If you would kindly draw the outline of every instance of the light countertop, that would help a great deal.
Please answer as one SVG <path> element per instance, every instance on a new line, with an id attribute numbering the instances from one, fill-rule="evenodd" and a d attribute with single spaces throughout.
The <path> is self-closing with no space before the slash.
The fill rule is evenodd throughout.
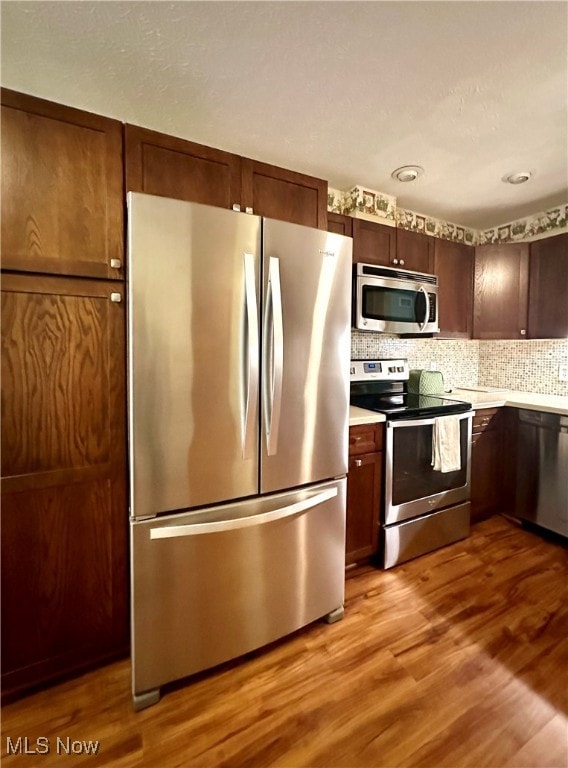
<path id="1" fill-rule="evenodd" d="M 568 396 L 550 395 L 509 390 L 497 392 L 482 392 L 456 388 L 450 393 L 444 393 L 445 398 L 471 402 L 474 409 L 507 406 L 525 409 L 557 413 L 568 416 Z"/>
<path id="2" fill-rule="evenodd" d="M 450 393 L 441 393 L 442 396 L 448 399 L 459 400 L 471 403 L 474 410 L 487 408 L 507 406 L 532 410 L 557 413 L 563 415 L 568 415 L 568 396 L 549 395 L 509 390 L 494 392 L 483 392 L 456 388 Z M 349 417 L 349 426 L 386 422 L 386 417 L 382 414 L 352 406 L 350 406 Z"/>
<path id="3" fill-rule="evenodd" d="M 353 406 L 350 406 L 349 411 L 349 425 L 352 426 L 385 422 L 386 418 L 384 414 L 382 414 L 368 410 Z"/>

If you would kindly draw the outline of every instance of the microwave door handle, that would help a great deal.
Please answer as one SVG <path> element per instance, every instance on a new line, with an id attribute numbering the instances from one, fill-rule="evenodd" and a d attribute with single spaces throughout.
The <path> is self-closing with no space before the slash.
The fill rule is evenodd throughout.
<path id="1" fill-rule="evenodd" d="M 243 263 L 245 294 L 246 330 L 246 360 L 244 364 L 246 372 L 246 390 L 243 411 L 242 436 L 242 459 L 252 458 L 255 446 L 256 406 L 258 397 L 259 375 L 259 333 L 254 254 L 244 252 L 243 257 Z"/>
<path id="2" fill-rule="evenodd" d="M 425 315 L 424 320 L 420 327 L 421 333 L 425 328 L 428 322 L 430 311 L 430 303 L 427 291 L 421 286 L 419 288 L 419 292 L 422 292 L 424 294 L 425 302 Z"/>

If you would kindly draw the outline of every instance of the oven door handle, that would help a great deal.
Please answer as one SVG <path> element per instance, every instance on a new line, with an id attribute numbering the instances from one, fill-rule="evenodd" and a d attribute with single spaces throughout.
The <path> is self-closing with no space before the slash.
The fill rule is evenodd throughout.
<path id="1" fill-rule="evenodd" d="M 387 428 L 410 427 L 433 425 L 437 419 L 433 418 L 427 419 L 414 419 L 391 421 L 387 421 Z M 436 418 L 443 418 L 450 415 L 457 416 L 460 420 L 473 418 L 473 411 L 466 412 L 455 414 L 443 414 Z"/>
<path id="2" fill-rule="evenodd" d="M 424 331 L 428 323 L 430 312 L 430 303 L 429 299 L 428 294 L 424 287 L 420 286 L 418 290 L 424 294 L 425 302 L 425 315 L 423 323 L 420 326 L 420 332 Z"/>

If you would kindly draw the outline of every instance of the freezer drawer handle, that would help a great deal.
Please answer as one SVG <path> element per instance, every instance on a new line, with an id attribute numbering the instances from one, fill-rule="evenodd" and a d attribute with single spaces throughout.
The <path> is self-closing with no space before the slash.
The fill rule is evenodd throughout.
<path id="1" fill-rule="evenodd" d="M 258 398 L 259 372 L 259 334 L 254 255 L 246 252 L 243 255 L 244 282 L 245 286 L 246 324 L 247 329 L 246 340 L 247 351 L 245 364 L 246 368 L 246 394 L 245 398 L 242 428 L 242 459 L 252 458 L 256 448 L 255 436 L 255 428 L 257 420 L 257 411 L 256 407 Z"/>
<path id="2" fill-rule="evenodd" d="M 284 346 L 283 331 L 283 319 L 279 261 L 278 257 L 270 257 L 266 304 L 265 308 L 263 344 L 264 375 L 263 398 L 266 436 L 266 448 L 268 456 L 277 454 L 278 438 L 282 397 L 283 363 L 283 350 Z M 271 367 L 270 376 L 266 374 Z"/>
<path id="3" fill-rule="evenodd" d="M 247 516 L 241 519 L 163 527 L 158 527 L 150 529 L 150 539 L 176 538 L 184 536 L 191 536 L 215 533 L 240 529 L 272 522 L 299 514 L 309 509 L 324 503 L 338 495 L 338 488 L 335 486 L 324 491 L 315 493 L 307 498 L 293 504 L 258 515 Z"/>

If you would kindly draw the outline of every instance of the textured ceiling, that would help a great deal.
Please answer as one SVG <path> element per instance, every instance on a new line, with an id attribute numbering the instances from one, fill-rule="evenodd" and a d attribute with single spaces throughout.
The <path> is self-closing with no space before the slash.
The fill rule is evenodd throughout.
<path id="1" fill-rule="evenodd" d="M 397 196 L 400 206 L 482 230 L 568 201 L 568 5 L 564 2 L 428 2 L 316 2 L 88 2 L 16 2 L 1 2 L 1 79 L 4 86 L 327 179 L 330 185 L 344 190 L 356 183 Z M 391 171 L 404 164 L 420 164 L 426 171 L 416 182 L 404 185 L 390 178 Z M 535 175 L 528 184 L 514 186 L 503 183 L 502 177 L 512 171 L 528 171 Z"/>

